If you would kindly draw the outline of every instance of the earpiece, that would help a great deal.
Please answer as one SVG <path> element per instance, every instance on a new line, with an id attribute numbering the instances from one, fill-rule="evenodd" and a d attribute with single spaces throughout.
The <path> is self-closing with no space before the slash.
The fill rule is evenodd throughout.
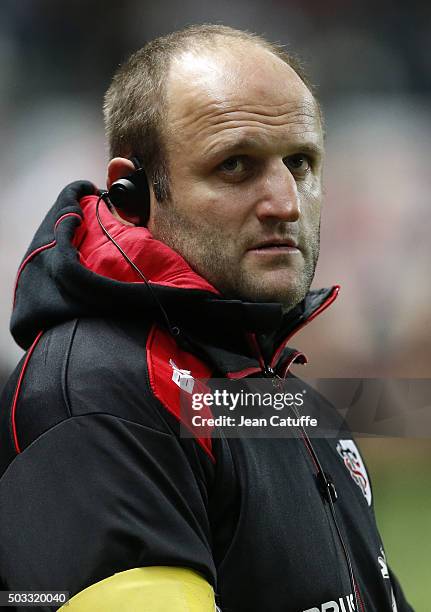
<path id="1" fill-rule="evenodd" d="M 146 227 L 150 214 L 150 193 L 147 176 L 139 161 L 136 157 L 130 158 L 136 169 L 134 172 L 113 182 L 108 192 L 108 197 L 111 204 L 116 208 L 131 216 L 138 216 L 142 219 L 141 224 Z"/>

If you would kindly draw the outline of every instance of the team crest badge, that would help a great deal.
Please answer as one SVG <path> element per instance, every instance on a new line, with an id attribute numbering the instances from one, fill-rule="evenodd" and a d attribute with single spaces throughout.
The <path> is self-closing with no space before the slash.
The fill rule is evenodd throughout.
<path id="1" fill-rule="evenodd" d="M 372 498 L 370 482 L 368 476 L 364 463 L 357 447 L 353 440 L 339 440 L 337 444 L 337 451 L 341 457 L 353 480 L 358 485 L 367 501 L 368 505 L 371 506 Z"/>

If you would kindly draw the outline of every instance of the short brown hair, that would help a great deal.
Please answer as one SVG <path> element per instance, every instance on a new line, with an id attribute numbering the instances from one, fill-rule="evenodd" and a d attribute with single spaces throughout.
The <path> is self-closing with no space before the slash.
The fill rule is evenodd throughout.
<path id="1" fill-rule="evenodd" d="M 313 94 L 313 89 L 298 58 L 285 50 L 283 46 L 270 42 L 256 34 L 220 25 L 205 24 L 190 26 L 184 29 L 155 39 L 133 54 L 117 71 L 105 96 L 104 105 L 105 127 L 110 149 L 111 158 L 116 156 L 127 157 L 135 156 L 140 159 L 154 187 L 155 196 L 159 202 L 170 198 L 168 166 L 163 136 L 163 126 L 166 115 L 165 108 L 165 84 L 172 58 L 185 50 L 209 47 L 219 38 L 233 38 L 240 41 L 251 42 L 268 50 L 288 64 L 298 75 Z"/>

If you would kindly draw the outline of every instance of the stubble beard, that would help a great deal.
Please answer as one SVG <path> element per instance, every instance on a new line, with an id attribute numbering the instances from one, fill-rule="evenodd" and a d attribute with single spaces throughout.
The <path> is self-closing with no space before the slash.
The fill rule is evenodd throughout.
<path id="1" fill-rule="evenodd" d="M 232 246 L 236 244 L 235 237 L 217 228 L 211 228 L 192 219 L 175 209 L 171 202 L 165 202 L 157 205 L 162 208 L 155 214 L 153 233 L 154 237 L 168 245 L 184 258 L 194 271 L 207 280 L 227 298 L 251 302 L 277 302 L 282 304 L 284 313 L 290 311 L 305 297 L 312 283 L 319 254 L 320 242 L 320 222 L 308 242 L 307 253 L 301 273 L 289 280 L 289 287 L 282 291 L 279 287 L 267 286 L 257 274 L 253 275 L 237 265 Z"/>

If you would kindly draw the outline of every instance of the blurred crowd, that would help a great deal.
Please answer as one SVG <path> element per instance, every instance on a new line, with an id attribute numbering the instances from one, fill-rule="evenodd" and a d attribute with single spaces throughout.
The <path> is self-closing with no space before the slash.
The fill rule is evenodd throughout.
<path id="1" fill-rule="evenodd" d="M 152 3 L 135 0 L 92 2 L 73 0 L 60 4 L 51 0 L 2 0 L 0 28 L 0 108 L 1 116 L 0 183 L 3 189 L 0 207 L 0 287 L 0 382 L 10 372 L 21 353 L 7 332 L 15 273 L 34 232 L 61 188 L 74 179 L 87 178 L 104 187 L 107 156 L 101 114 L 102 99 L 116 65 L 149 39 L 191 23 L 215 22 L 255 31 L 284 44 L 304 58 L 322 104 L 326 120 L 327 145 L 321 255 L 314 286 L 342 284 L 342 293 L 332 308 L 295 339 L 295 345 L 310 356 L 306 374 L 316 377 L 371 376 L 427 377 L 431 366 L 431 284 L 429 275 L 431 244 L 429 239 L 431 175 L 427 166 L 431 127 L 431 6 L 415 0 L 406 3 L 359 1 L 236 0 L 165 2 Z"/>

